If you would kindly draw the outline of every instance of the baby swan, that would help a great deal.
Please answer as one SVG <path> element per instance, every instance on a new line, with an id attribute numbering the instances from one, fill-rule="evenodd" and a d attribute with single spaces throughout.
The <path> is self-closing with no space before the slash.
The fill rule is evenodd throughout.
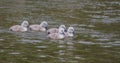
<path id="1" fill-rule="evenodd" d="M 32 25 L 29 26 L 30 30 L 35 31 L 46 31 L 48 26 L 48 23 L 45 21 L 44 21 L 39 24 L 41 25 L 36 24 Z"/>
<path id="2" fill-rule="evenodd" d="M 59 28 L 58 28 L 52 28 L 47 30 L 47 34 L 56 33 L 60 32 L 59 31 L 59 29 L 60 27 L 61 28 L 65 29 L 63 30 L 66 31 L 66 26 L 65 25 L 61 25 L 60 24 Z"/>
<path id="3" fill-rule="evenodd" d="M 73 37 L 74 35 L 74 28 L 73 27 L 69 27 L 67 31 L 66 33 L 65 31 L 65 36 L 68 37 Z"/>
<path id="4" fill-rule="evenodd" d="M 65 28 L 59 28 L 59 29 L 58 33 L 52 33 L 47 36 L 48 38 L 55 39 L 64 39 L 65 38 L 64 29 Z"/>
<path id="5" fill-rule="evenodd" d="M 24 21 L 20 24 L 22 25 L 15 25 L 9 28 L 9 30 L 17 32 L 24 32 L 28 30 L 29 23 L 27 22 L 29 21 Z"/>

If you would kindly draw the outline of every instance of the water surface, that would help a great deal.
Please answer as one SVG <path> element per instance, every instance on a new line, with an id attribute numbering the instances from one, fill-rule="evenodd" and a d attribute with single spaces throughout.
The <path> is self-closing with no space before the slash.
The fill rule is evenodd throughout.
<path id="1" fill-rule="evenodd" d="M 118 0 L 99 0 L 101 1 L 95 0 L 1 0 L 0 3 L 0 63 L 120 63 L 120 12 L 120 1 Z M 10 26 L 17 24 L 19 24 L 24 20 L 28 20 L 30 24 L 38 24 L 43 21 L 47 21 L 49 24 L 49 28 L 53 27 L 57 27 L 61 24 L 65 24 L 67 27 L 72 26 L 75 28 L 75 36 L 72 38 L 67 38 L 63 40 L 52 40 L 47 38 L 45 32 L 34 32 L 30 31 L 24 32 L 12 32 L 8 30 Z"/>

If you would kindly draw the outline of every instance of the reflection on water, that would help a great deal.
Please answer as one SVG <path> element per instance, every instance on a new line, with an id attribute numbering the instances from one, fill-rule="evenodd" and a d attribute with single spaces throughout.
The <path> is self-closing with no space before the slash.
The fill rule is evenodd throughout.
<path id="1" fill-rule="evenodd" d="M 1 0 L 0 3 L 0 63 L 97 63 L 120 63 L 120 27 L 120 7 L 120 1 L 118 0 L 102 0 L 98 1 L 94 0 L 43 0 L 8 0 Z M 23 20 L 27 20 L 32 24 L 38 24 L 43 21 L 47 21 L 49 24 L 49 28 L 53 27 L 57 27 L 61 24 L 65 24 L 67 27 L 72 26 L 75 28 L 75 36 L 72 38 L 67 38 L 63 40 L 52 40 L 47 38 L 45 32 L 35 32 L 31 31 L 25 32 L 12 32 L 8 30 L 10 26 L 17 24 L 20 24 Z"/>

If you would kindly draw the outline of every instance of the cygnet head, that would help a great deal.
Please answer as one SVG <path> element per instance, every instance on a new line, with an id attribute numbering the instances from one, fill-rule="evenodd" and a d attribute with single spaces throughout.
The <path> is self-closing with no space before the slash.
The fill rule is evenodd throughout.
<path id="1" fill-rule="evenodd" d="M 27 22 L 26 20 L 22 22 L 21 25 L 21 26 L 26 27 L 30 26 L 29 25 L 28 20 Z"/>
<path id="2" fill-rule="evenodd" d="M 65 33 L 64 29 L 65 30 L 64 28 L 59 28 L 59 32 L 60 34 L 64 34 Z"/>
<path id="3" fill-rule="evenodd" d="M 73 36 L 74 34 L 74 28 L 73 27 L 69 27 L 67 31 L 68 35 L 69 36 Z"/>
<path id="4" fill-rule="evenodd" d="M 60 25 L 59 28 L 63 28 L 66 29 L 66 26 L 64 25 Z"/>
<path id="5" fill-rule="evenodd" d="M 64 25 L 60 25 L 59 28 L 64 28 L 64 32 L 68 31 L 66 30 L 66 26 Z"/>
<path id="6" fill-rule="evenodd" d="M 40 26 L 47 29 L 48 25 L 49 24 L 45 21 L 44 21 L 42 22 L 41 22 Z"/>
<path id="7" fill-rule="evenodd" d="M 74 32 L 74 28 L 73 27 L 69 27 L 67 31 L 70 32 Z"/>

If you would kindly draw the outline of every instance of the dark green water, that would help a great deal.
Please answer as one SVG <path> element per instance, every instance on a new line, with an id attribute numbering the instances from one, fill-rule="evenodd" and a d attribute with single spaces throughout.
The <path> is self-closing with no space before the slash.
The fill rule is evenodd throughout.
<path id="1" fill-rule="evenodd" d="M 120 1 L 118 0 L 0 0 L 0 63 L 120 63 L 120 13 Z M 47 21 L 49 24 L 49 28 L 53 27 L 57 27 L 61 24 L 65 24 L 67 27 L 72 26 L 75 28 L 75 36 L 72 38 L 67 38 L 63 40 L 51 40 L 47 38 L 46 37 L 46 33 L 44 32 L 31 32 L 31 31 L 20 33 L 22 32 L 12 32 L 8 30 L 10 26 L 17 24 L 19 24 L 24 20 L 28 20 L 31 24 L 38 23 L 38 24 L 43 21 Z"/>

